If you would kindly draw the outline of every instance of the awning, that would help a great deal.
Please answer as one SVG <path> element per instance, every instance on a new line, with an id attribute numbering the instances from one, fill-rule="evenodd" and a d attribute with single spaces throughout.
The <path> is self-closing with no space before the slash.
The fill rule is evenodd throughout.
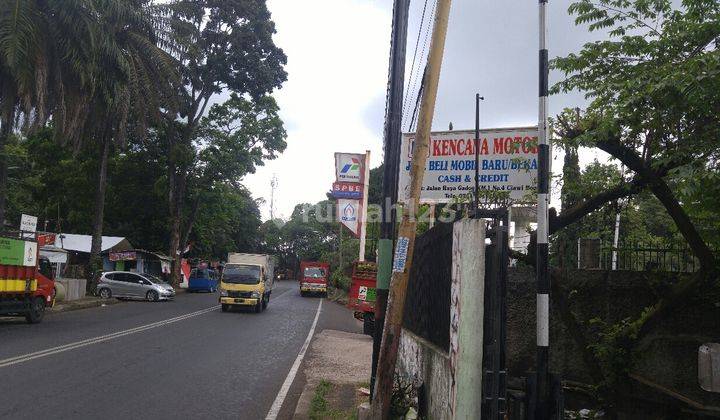
<path id="1" fill-rule="evenodd" d="M 68 253 L 66 250 L 54 247 L 45 246 L 41 248 L 39 252 L 40 256 L 48 259 L 52 263 L 67 263 L 68 257 Z"/>

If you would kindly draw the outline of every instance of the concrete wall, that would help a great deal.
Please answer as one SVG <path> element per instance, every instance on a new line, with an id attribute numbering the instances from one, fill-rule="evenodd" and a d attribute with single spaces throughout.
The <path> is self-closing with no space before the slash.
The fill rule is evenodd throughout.
<path id="1" fill-rule="evenodd" d="M 397 374 L 406 381 L 411 381 L 418 385 L 423 384 L 425 388 L 425 394 L 427 399 L 428 418 L 440 420 L 452 418 L 452 410 L 451 395 L 454 384 L 454 375 L 451 368 L 449 355 L 432 344 L 407 330 L 402 330 L 398 356 Z"/>
<path id="2" fill-rule="evenodd" d="M 56 279 L 57 300 L 60 301 L 71 301 L 80 299 L 84 297 L 86 292 L 86 279 Z"/>
<path id="3" fill-rule="evenodd" d="M 452 251 L 448 259 L 452 261 L 449 314 L 449 342 L 440 347 L 404 328 L 401 335 L 397 371 L 400 377 L 417 385 L 423 384 L 427 401 L 426 408 L 428 419 L 481 418 L 481 402 L 483 342 L 483 318 L 485 237 L 484 220 L 464 219 L 455 223 L 452 230 L 452 249 L 437 248 L 436 252 Z M 447 316 L 443 314 L 423 312 L 421 316 Z M 428 270 L 423 270 L 425 276 L 442 275 Z M 418 283 L 429 287 L 433 278 L 427 278 L 430 282 Z M 439 334 L 432 334 L 436 339 Z"/>
<path id="4" fill-rule="evenodd" d="M 689 298 L 638 345 L 636 354 L 638 359 L 632 373 L 702 404 L 720 407 L 720 394 L 707 392 L 700 388 L 697 375 L 698 349 L 702 343 L 717 341 L 720 337 L 720 285 L 706 289 Z M 672 283 L 677 281 L 681 275 L 669 273 L 587 270 L 573 270 L 566 273 L 559 285 L 568 299 L 568 306 L 583 323 L 579 332 L 589 345 L 597 342 L 598 328 L 588 321 L 595 318 L 608 323 L 615 323 L 627 318 L 634 320 L 660 296 L 666 293 Z M 535 353 L 535 274 L 533 268 L 516 268 L 509 271 L 508 293 L 507 360 L 511 376 L 522 376 L 534 367 Z M 556 300 L 551 294 L 551 315 L 550 342 L 551 368 L 565 379 L 588 383 L 593 383 L 588 367 L 583 360 L 581 350 L 576 339 L 577 331 L 569 331 L 563 320 Z M 634 397 L 658 401 L 667 400 L 651 388 L 631 380 L 632 386 L 629 391 Z"/>

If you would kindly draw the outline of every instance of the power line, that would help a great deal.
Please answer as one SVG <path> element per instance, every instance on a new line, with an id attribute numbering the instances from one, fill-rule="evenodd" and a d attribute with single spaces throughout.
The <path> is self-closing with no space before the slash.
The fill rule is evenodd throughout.
<path id="1" fill-rule="evenodd" d="M 422 78 L 421 83 L 416 99 L 414 109 L 412 114 L 410 123 L 408 127 L 408 132 L 412 132 L 413 127 L 418 111 L 420 102 L 424 88 L 425 80 L 425 74 L 427 69 L 426 65 Z"/>
<path id="2" fill-rule="evenodd" d="M 408 80 L 408 88 L 413 83 L 413 79 L 415 71 L 415 66 L 419 44 L 423 29 L 427 5 L 427 0 L 425 0 L 423 7 L 422 15 L 415 46 L 413 56 L 411 67 L 411 71 L 410 76 Z M 403 115 L 405 115 L 407 104 L 409 89 L 405 93 L 403 101 Z"/>
<path id="3" fill-rule="evenodd" d="M 428 44 L 428 40 L 433 24 L 432 26 L 433 19 L 436 13 L 437 0 L 433 1 L 433 8 L 428 20 L 427 27 L 425 30 L 425 36 L 424 34 L 422 49 L 419 58 L 418 66 L 416 68 L 415 77 L 411 91 L 415 93 L 415 86 L 417 83 L 417 77 L 419 74 L 419 68 L 422 64 L 421 63 L 426 60 L 426 52 Z M 417 103 L 420 99 L 420 94 L 424 77 L 425 72 L 423 70 L 423 76 L 420 81 L 421 87 L 417 89 L 416 105 L 417 107 Z M 408 131 L 412 131 L 412 127 L 408 127 Z"/>
<path id="4" fill-rule="evenodd" d="M 427 20 L 427 26 L 425 26 L 425 8 L 424 6 L 423 17 L 418 34 L 418 41 L 416 45 L 416 54 L 419 43 L 419 38 L 424 31 L 424 33 L 422 49 L 417 61 L 418 65 L 411 68 L 411 81 L 408 82 L 408 90 L 404 102 L 408 107 L 412 102 L 407 100 L 409 99 L 409 95 L 415 92 L 415 87 L 417 84 L 419 72 L 419 68 L 425 60 L 429 35 L 431 31 L 433 19 L 436 13 L 437 4 L 437 0 L 433 0 L 432 10 Z M 418 88 L 415 107 L 417 107 L 417 102 L 420 97 L 420 91 Z M 404 108 L 403 115 L 404 117 L 408 114 Z M 408 131 L 411 131 L 412 122 L 408 128 Z M 423 77 L 421 80 L 421 86 L 424 78 L 424 70 L 423 73 Z M 425 7 L 427 4 L 427 0 L 426 1 Z M 413 61 L 415 63 L 415 57 Z M 415 77 L 413 79 L 413 73 Z"/>

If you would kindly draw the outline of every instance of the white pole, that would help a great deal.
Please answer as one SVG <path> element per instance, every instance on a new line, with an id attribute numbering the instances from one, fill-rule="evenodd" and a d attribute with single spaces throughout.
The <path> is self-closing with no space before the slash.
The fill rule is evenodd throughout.
<path id="1" fill-rule="evenodd" d="M 370 166 L 370 151 L 366 150 L 364 166 L 362 207 L 360 217 L 360 233 L 359 256 L 359 261 L 365 261 L 365 250 L 367 226 L 367 211 L 369 190 Z"/>
<path id="2" fill-rule="evenodd" d="M 548 419 L 550 415 L 549 350 L 549 330 L 550 282 L 548 266 L 549 242 L 548 210 L 550 198 L 550 151 L 547 122 L 548 116 L 548 74 L 549 76 L 547 41 L 547 0 L 539 0 L 539 82 L 538 147 L 538 199 L 537 222 L 537 262 L 536 269 L 537 287 L 536 338 L 537 350 L 537 385 L 535 418 L 542 420 Z"/>
<path id="3" fill-rule="evenodd" d="M 612 261 L 612 271 L 617 270 L 617 250 L 619 239 L 620 217 L 620 207 L 621 203 L 618 199 L 617 206 L 617 211 L 615 223 L 614 238 L 613 242 Z M 621 165 L 621 177 L 624 177 L 624 169 Z"/>
<path id="4" fill-rule="evenodd" d="M 612 256 L 612 270 L 617 270 L 617 250 L 619 238 L 620 218 L 620 212 L 618 211 L 616 216 L 615 225 L 614 236 Z"/>

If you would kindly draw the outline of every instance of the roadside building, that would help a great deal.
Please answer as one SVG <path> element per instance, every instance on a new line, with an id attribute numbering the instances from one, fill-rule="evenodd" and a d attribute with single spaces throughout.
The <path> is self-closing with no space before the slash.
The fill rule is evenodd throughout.
<path id="1" fill-rule="evenodd" d="M 111 251 L 103 253 L 103 269 L 106 271 L 130 271 L 145 274 L 153 275 L 164 279 L 170 274 L 172 259 L 164 254 L 140 249 L 129 249 L 121 251 Z"/>
<path id="2" fill-rule="evenodd" d="M 85 272 L 85 268 L 89 262 L 91 249 L 92 239 L 92 235 L 86 235 L 63 233 L 56 234 L 55 246 L 68 252 L 66 266 L 64 270 L 64 276 L 72 278 L 86 278 Z M 125 237 L 103 236 L 101 243 L 101 253 L 106 252 L 118 252 L 135 248 Z"/>

